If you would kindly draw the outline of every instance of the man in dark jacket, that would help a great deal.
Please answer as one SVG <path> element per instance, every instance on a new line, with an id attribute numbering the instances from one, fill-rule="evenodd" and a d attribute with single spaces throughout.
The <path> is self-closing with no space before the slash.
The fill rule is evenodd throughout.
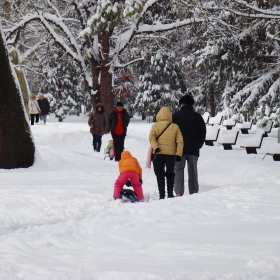
<path id="1" fill-rule="evenodd" d="M 184 142 L 183 154 L 181 161 L 175 163 L 175 181 L 174 188 L 177 196 L 182 196 L 184 193 L 184 171 L 186 160 L 188 167 L 188 174 L 189 178 L 188 180 L 189 194 L 197 193 L 199 189 L 197 167 L 197 163 L 199 155 L 199 150 L 203 145 L 205 140 L 206 134 L 206 128 L 205 123 L 201 115 L 193 110 L 194 99 L 189 95 L 185 95 L 178 101 L 181 107 L 180 111 L 173 114 L 173 123 L 177 124 L 179 127 L 183 136 Z"/>
<path id="2" fill-rule="evenodd" d="M 113 110 L 110 114 L 108 120 L 109 129 L 110 129 L 112 136 L 114 144 L 114 147 L 115 161 L 119 161 L 121 157 L 121 154 L 124 148 L 124 142 L 127 130 L 128 125 L 130 121 L 130 117 L 126 110 L 122 107 L 125 105 L 121 102 L 117 102 L 117 103 Z"/>
<path id="3" fill-rule="evenodd" d="M 40 93 L 39 95 L 38 104 L 40 108 L 41 112 L 40 116 L 40 120 L 44 122 L 45 126 L 46 124 L 47 117 L 50 111 L 50 106 L 48 100 L 45 98 L 43 93 Z"/>

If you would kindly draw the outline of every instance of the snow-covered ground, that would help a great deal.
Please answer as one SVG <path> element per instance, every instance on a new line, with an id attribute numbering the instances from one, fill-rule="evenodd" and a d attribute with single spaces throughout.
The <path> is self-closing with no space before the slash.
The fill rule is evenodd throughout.
<path id="1" fill-rule="evenodd" d="M 240 148 L 241 141 L 253 135 L 240 134 L 237 143 L 232 150 L 226 150 L 215 142 L 215 147 L 203 146 L 198 163 L 200 190 L 198 194 L 159 201 L 155 176 L 152 170 L 145 168 L 146 156 L 149 145 L 147 137 L 152 124 L 133 117 L 129 127 L 125 146 L 139 161 L 143 169 L 143 193 L 150 198 L 149 202 L 137 203 L 120 203 L 112 199 L 113 185 L 118 173 L 118 164 L 104 157 L 103 151 L 110 137 L 110 133 L 103 136 L 102 153 L 93 152 L 91 143 L 92 139 L 87 122 L 87 117 L 68 117 L 62 124 L 51 118 L 46 126 L 38 125 L 31 127 L 37 148 L 35 165 L 29 169 L 0 170 L 0 279 L 37 279 L 65 279 L 132 280 L 136 279 L 153 280 L 175 280 L 252 279 L 271 280 L 280 279 L 280 162 L 273 161 L 271 156 L 264 157 L 268 149 L 277 144 L 277 130 L 273 129 L 256 154 L 247 155 L 245 149 Z"/>

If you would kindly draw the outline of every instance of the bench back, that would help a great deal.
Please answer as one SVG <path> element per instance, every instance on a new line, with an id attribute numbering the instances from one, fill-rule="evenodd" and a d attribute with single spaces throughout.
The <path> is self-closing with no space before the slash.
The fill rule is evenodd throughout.
<path id="1" fill-rule="evenodd" d="M 246 140 L 242 146 L 243 147 L 252 147 L 259 148 L 261 147 L 264 136 L 264 131 L 262 129 L 258 129 L 257 131 L 256 129 L 256 133 L 253 136 Z"/>
<path id="2" fill-rule="evenodd" d="M 213 125 L 216 124 L 220 125 L 222 123 L 223 117 L 222 113 L 218 113 L 215 117 L 210 117 L 209 121 L 208 122 L 209 125 Z"/>
<path id="3" fill-rule="evenodd" d="M 242 123 L 240 128 L 243 129 L 241 128 L 246 129 L 251 129 L 252 125 L 252 120 L 249 122 L 244 122 Z"/>
<path id="4" fill-rule="evenodd" d="M 261 128 L 265 131 L 263 132 L 270 133 L 271 132 L 273 125 L 273 121 L 272 120 L 268 120 L 268 121 L 265 127 Z"/>
<path id="5" fill-rule="evenodd" d="M 214 123 L 213 127 L 212 127 L 208 130 L 207 128 L 206 139 L 207 140 L 217 141 L 218 135 L 219 135 L 220 127 L 219 125 L 215 124 Z"/>
<path id="6" fill-rule="evenodd" d="M 239 134 L 239 129 L 235 127 L 234 126 L 232 130 L 223 131 L 225 132 L 219 136 L 219 140 L 218 142 L 222 144 L 230 144 L 235 145 Z"/>

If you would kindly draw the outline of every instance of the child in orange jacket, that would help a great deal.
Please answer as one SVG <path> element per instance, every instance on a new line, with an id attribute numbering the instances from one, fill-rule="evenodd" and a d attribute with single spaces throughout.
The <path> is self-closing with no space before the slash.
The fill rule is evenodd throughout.
<path id="1" fill-rule="evenodd" d="M 121 154 L 121 160 L 118 162 L 120 174 L 117 179 L 114 186 L 114 191 L 113 195 L 114 199 L 117 195 L 119 195 L 124 186 L 129 179 L 136 195 L 140 201 L 144 199 L 142 187 L 142 170 L 139 164 L 137 159 L 131 155 L 129 151 L 123 151 Z"/>

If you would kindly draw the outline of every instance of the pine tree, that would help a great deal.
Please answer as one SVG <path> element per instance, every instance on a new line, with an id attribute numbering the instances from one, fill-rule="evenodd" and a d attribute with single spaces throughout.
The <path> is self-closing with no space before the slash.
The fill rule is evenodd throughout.
<path id="1" fill-rule="evenodd" d="M 136 108 L 138 112 L 145 112 L 146 116 L 154 116 L 162 106 L 166 106 L 171 108 L 171 110 L 177 110 L 178 100 L 182 95 L 181 89 L 177 73 L 181 70 L 176 65 L 174 53 L 159 50 L 154 54 L 150 56 L 150 61 L 147 65 L 143 65 L 142 73 L 139 77 L 139 82 L 138 86 L 139 90 L 136 100 Z"/>

